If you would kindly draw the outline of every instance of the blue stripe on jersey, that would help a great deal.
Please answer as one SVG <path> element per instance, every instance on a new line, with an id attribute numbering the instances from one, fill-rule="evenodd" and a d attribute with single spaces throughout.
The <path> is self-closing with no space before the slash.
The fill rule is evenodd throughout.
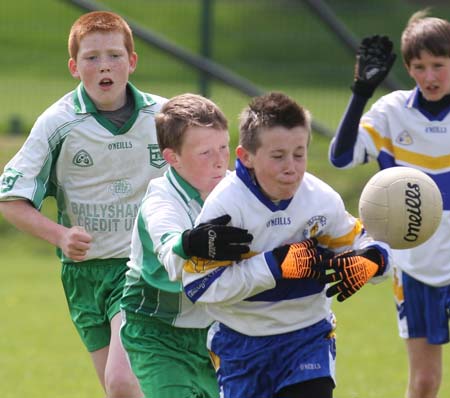
<path id="1" fill-rule="evenodd" d="M 282 279 L 282 274 L 281 269 L 272 251 L 269 251 L 264 253 L 264 257 L 273 276 L 276 280 L 281 279 Z"/>
<path id="2" fill-rule="evenodd" d="M 185 293 L 187 295 L 188 299 L 195 303 L 211 285 L 215 280 L 219 278 L 224 271 L 225 271 L 226 267 L 221 267 L 215 269 L 204 277 L 196 280 L 189 284 L 184 287 Z"/>
<path id="3" fill-rule="evenodd" d="M 380 169 L 386 169 L 386 168 L 398 166 L 395 161 L 395 159 L 392 155 L 388 153 L 383 150 L 382 149 L 379 153 L 377 160 Z"/>
<path id="4" fill-rule="evenodd" d="M 277 204 L 274 203 L 263 194 L 258 184 L 257 184 L 249 173 L 246 167 L 237 158 L 235 165 L 236 170 L 236 174 L 243 182 L 254 195 L 269 209 L 274 212 L 280 210 L 285 210 L 291 202 L 291 199 L 286 200 L 282 200 Z"/>
<path id="5" fill-rule="evenodd" d="M 431 174 L 427 173 L 435 182 L 438 186 L 441 192 L 443 201 L 443 210 L 450 210 L 450 172 L 444 172 L 437 174 Z M 400 164 L 396 163 L 395 158 L 391 155 L 385 151 L 381 150 L 377 159 L 379 164 L 380 169 L 385 169 L 391 167 L 399 166 L 414 167 L 413 165 L 404 164 Z"/>
<path id="6" fill-rule="evenodd" d="M 308 296 L 320 293 L 325 288 L 325 284 L 309 279 L 282 279 L 276 281 L 276 285 L 274 288 L 264 291 L 263 292 L 245 299 L 244 301 L 253 301 L 278 302 L 284 300 L 290 300 Z"/>

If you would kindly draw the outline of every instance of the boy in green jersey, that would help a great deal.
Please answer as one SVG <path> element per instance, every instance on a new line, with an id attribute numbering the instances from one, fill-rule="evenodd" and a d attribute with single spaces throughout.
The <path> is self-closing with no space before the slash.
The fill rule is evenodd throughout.
<path id="1" fill-rule="evenodd" d="M 206 329 L 213 319 L 206 313 L 203 305 L 193 305 L 184 294 L 180 280 L 185 259 L 196 257 L 215 260 L 237 260 L 249 250 L 248 243 L 253 238 L 246 231 L 239 228 L 226 226 L 230 218 L 227 214 L 193 228 L 196 219 L 207 196 L 226 174 L 229 162 L 229 136 L 225 116 L 212 101 L 194 94 L 183 94 L 168 101 L 156 117 L 156 125 L 158 141 L 162 155 L 170 166 L 164 176 L 151 181 L 137 217 L 132 237 L 131 252 L 124 293 L 121 304 L 124 322 L 121 331 L 122 342 L 129 356 L 132 368 L 139 380 L 145 396 L 151 398 L 197 397 L 217 398 L 219 394 L 215 375 L 206 347 Z M 208 261 L 192 259 L 197 264 L 208 267 Z"/>
<path id="2" fill-rule="evenodd" d="M 68 46 L 70 58 L 68 64 L 71 75 L 81 81 L 77 88 L 64 96 L 51 106 L 38 118 L 22 148 L 6 166 L 0 178 L 0 211 L 8 221 L 21 230 L 56 245 L 62 264 L 62 280 L 71 316 L 83 342 L 90 353 L 99 378 L 108 398 L 139 398 L 143 396 L 120 342 L 119 331 L 121 323 L 120 300 L 122 295 L 134 221 L 149 180 L 163 175 L 167 165 L 157 146 L 154 116 L 167 99 L 139 91 L 129 81 L 129 75 L 134 72 L 137 62 L 132 33 L 128 25 L 119 15 L 108 12 L 93 12 L 82 15 L 73 25 L 69 35 Z M 52 195 L 57 202 L 58 222 L 54 221 L 39 213 L 43 200 Z"/>

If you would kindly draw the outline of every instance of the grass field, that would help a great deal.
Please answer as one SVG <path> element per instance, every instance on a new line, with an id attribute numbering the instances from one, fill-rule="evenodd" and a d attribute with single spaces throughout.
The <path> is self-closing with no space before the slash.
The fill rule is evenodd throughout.
<path id="1" fill-rule="evenodd" d="M 0 216 L 0 317 L 2 321 L 0 345 L 0 389 L 2 398 L 39 398 L 46 397 L 69 398 L 99 398 L 103 396 L 90 361 L 69 318 L 59 277 L 60 267 L 52 247 L 14 231 Z M 216 24 L 214 34 L 214 59 L 262 87 L 285 91 L 309 108 L 315 119 L 334 130 L 346 105 L 354 59 L 300 2 L 292 0 L 278 0 L 275 8 L 273 0 L 216 0 Z M 70 24 L 81 12 L 63 0 L 7 0 L 0 4 L 0 51 L 4 55 L 0 64 L 0 85 L 4 94 L 0 98 L 0 170 L 21 145 L 27 135 L 13 136 L 8 134 L 11 118 L 18 116 L 26 132 L 40 112 L 75 85 L 67 70 L 66 38 Z M 390 280 L 380 285 L 366 287 L 348 302 L 333 304 L 338 318 L 337 398 L 403 398 L 407 377 L 406 356 L 402 341 L 398 338 Z M 172 41 L 198 52 L 197 24 L 199 16 L 197 0 L 109 0 L 100 3 L 117 9 L 128 17 L 161 33 Z M 330 5 L 358 36 L 380 31 L 397 38 L 410 12 L 420 6 L 413 2 L 400 0 L 359 1 L 356 13 L 354 0 L 328 0 Z M 198 74 L 137 40 L 136 45 L 140 58 L 137 72 L 132 79 L 141 89 L 169 97 L 178 93 L 198 90 Z M 309 169 L 341 193 L 350 211 L 356 214 L 358 196 L 364 184 L 376 169 L 374 164 L 344 172 L 333 169 L 326 160 L 329 138 L 315 134 L 309 153 Z M 236 143 L 237 114 L 249 98 L 231 89 L 214 82 L 211 87 L 212 98 L 222 107 L 229 119 L 233 147 Z M 450 349 L 447 344 L 444 357 L 446 364 L 440 398 L 450 397 Z M 450 7 L 442 3 L 437 9 L 438 15 L 450 18 Z M 407 85 L 401 63 L 397 62 L 394 73 Z M 53 202 L 48 202 L 44 208 L 46 215 L 54 214 Z"/>
<path id="2" fill-rule="evenodd" d="M 0 236 L 0 246 L 2 250 L 2 265 L 0 269 L 1 287 L 0 291 L 2 328 L 2 338 L 0 342 L 0 382 L 3 398 L 41 398 L 45 396 L 63 398 L 102 398 L 102 392 L 98 384 L 88 355 L 82 346 L 68 316 L 59 276 L 60 267 L 52 249 L 28 238 L 11 233 L 12 237 Z M 337 340 L 337 374 L 338 383 L 335 398 L 402 398 L 407 375 L 403 344 L 397 335 L 390 280 L 375 286 L 369 285 L 347 302 L 333 304 L 338 319 Z M 440 397 L 444 398 L 450 396 L 450 384 L 447 365 Z M 446 345 L 444 358 L 449 359 L 450 350 Z"/>

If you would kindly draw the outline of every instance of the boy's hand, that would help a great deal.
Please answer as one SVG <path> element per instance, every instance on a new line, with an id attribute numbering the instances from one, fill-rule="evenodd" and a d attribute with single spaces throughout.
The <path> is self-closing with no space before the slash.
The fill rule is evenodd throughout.
<path id="1" fill-rule="evenodd" d="M 384 258 L 382 254 L 374 247 L 365 249 L 345 252 L 337 255 L 326 262 L 328 264 L 328 268 L 334 270 L 334 272 L 326 275 L 323 281 L 326 283 L 339 282 L 328 288 L 326 293 L 327 297 L 331 297 L 337 294 L 337 300 L 341 302 L 347 299 L 355 293 L 375 275 L 381 275 L 384 271 L 385 267 Z"/>
<path id="2" fill-rule="evenodd" d="M 351 88 L 354 93 L 366 97 L 371 97 L 378 86 L 385 78 L 389 72 L 395 61 L 396 55 L 392 52 L 393 48 L 393 43 L 387 36 L 383 36 L 375 35 L 376 36 L 367 37 L 363 39 L 357 52 L 354 77 L 354 81 Z"/>
<path id="3" fill-rule="evenodd" d="M 61 236 L 61 240 L 59 244 L 60 248 L 66 256 L 76 261 L 81 261 L 85 259 L 87 252 L 90 248 L 92 239 L 91 235 L 86 232 L 85 229 L 79 226 L 75 226 L 65 230 L 67 231 Z"/>
<path id="4" fill-rule="evenodd" d="M 276 259 L 281 269 L 283 279 L 314 279 L 319 280 L 324 277 L 325 271 L 324 267 L 317 267 L 315 266 L 327 258 L 327 251 L 317 246 L 317 239 L 313 238 L 301 242 L 282 246 L 273 250 L 272 253 Z"/>
<path id="5" fill-rule="evenodd" d="M 206 259 L 219 260 L 232 260 L 237 261 L 241 259 L 241 255 L 249 252 L 249 248 L 248 244 L 252 241 L 253 237 L 247 230 L 226 225 L 231 219 L 230 215 L 225 215 L 201 224 L 190 230 L 183 231 L 182 240 L 183 250 L 187 256 L 192 257 L 194 256 Z"/>

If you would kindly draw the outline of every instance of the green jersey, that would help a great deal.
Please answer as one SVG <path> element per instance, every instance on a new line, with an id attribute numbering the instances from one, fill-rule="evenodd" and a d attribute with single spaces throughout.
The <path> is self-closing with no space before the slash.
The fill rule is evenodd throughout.
<path id="1" fill-rule="evenodd" d="M 38 118 L 22 148 L 7 164 L 0 178 L 0 200 L 28 199 L 37 209 L 41 208 L 43 200 L 48 196 L 56 197 L 59 223 L 68 227 L 83 226 L 93 239 L 86 259 L 129 258 L 131 234 L 140 203 L 150 180 L 163 174 L 167 166 L 159 151 L 157 143 L 154 117 L 166 100 L 161 97 L 141 92 L 129 83 L 129 88 L 134 98 L 135 108 L 129 120 L 120 128 L 100 114 L 88 96 L 82 84 L 52 105 Z M 60 254 L 62 261 L 74 262 Z"/>
<path id="2" fill-rule="evenodd" d="M 192 228 L 203 204 L 199 192 L 178 175 L 174 169 L 170 167 L 165 176 L 151 181 L 139 212 L 133 232 L 129 268 L 126 275 L 126 282 L 121 307 L 125 311 L 157 318 L 164 322 L 177 327 L 194 328 L 202 328 L 207 326 L 213 321 L 206 313 L 204 304 L 193 305 L 184 294 L 180 281 L 183 267 L 186 257 L 181 247 L 181 234 L 187 229 Z"/>

